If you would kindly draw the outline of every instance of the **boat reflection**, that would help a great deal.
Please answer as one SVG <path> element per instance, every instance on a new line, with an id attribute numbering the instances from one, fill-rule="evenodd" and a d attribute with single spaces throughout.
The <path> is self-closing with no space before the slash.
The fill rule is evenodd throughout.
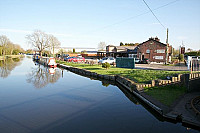
<path id="1" fill-rule="evenodd" d="M 36 67 L 37 68 L 32 68 L 32 71 L 31 72 L 27 74 L 27 81 L 28 83 L 32 83 L 33 84 L 35 88 L 40 88 L 44 87 L 50 83 L 54 83 L 58 81 L 58 80 L 61 76 L 61 70 L 57 68 L 51 68 L 45 67 L 42 65 L 35 63 Z"/>
<path id="2" fill-rule="evenodd" d="M 6 59 L 0 60 L 0 77 L 5 78 L 7 78 L 10 74 L 12 70 L 14 70 L 15 67 L 20 65 L 21 64 L 21 60 L 24 58 L 10 58 Z"/>

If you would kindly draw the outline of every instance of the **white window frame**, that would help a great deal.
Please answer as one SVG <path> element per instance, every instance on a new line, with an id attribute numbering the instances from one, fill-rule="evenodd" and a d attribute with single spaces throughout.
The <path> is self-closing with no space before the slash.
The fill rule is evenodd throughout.
<path id="1" fill-rule="evenodd" d="M 146 52 L 147 53 L 149 54 L 150 53 L 150 49 L 147 49 Z"/>
<path id="2" fill-rule="evenodd" d="M 153 58 L 159 60 L 163 60 L 165 58 L 162 56 L 153 56 Z"/>
<path id="3" fill-rule="evenodd" d="M 159 53 L 165 53 L 165 49 L 157 49 L 156 52 Z"/>

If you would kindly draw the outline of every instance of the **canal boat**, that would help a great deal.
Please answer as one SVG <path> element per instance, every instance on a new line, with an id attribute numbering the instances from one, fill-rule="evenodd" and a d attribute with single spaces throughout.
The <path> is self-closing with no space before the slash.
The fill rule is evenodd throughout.
<path id="1" fill-rule="evenodd" d="M 54 57 L 41 57 L 40 59 L 40 63 L 49 67 L 57 67 L 57 65 L 56 61 Z"/>
<path id="2" fill-rule="evenodd" d="M 39 55 L 33 55 L 33 57 L 32 57 L 34 61 L 39 61 L 40 57 Z"/>

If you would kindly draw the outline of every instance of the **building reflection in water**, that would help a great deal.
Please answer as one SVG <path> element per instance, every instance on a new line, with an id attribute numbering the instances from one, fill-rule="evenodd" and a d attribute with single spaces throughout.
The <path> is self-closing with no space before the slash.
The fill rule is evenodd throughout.
<path id="1" fill-rule="evenodd" d="M 33 67 L 31 72 L 27 74 L 27 81 L 28 83 L 32 83 L 33 84 L 35 88 L 40 88 L 44 87 L 50 83 L 54 83 L 58 81 L 58 80 L 61 76 L 61 70 L 57 68 L 52 68 L 44 67 L 43 65 L 37 64 L 35 65 L 37 65 L 34 69 Z"/>
<path id="2" fill-rule="evenodd" d="M 10 74 L 12 70 L 14 70 L 15 67 L 20 65 L 22 61 L 20 61 L 24 58 L 7 58 L 9 59 L 0 60 L 0 77 L 5 78 L 7 78 Z"/>

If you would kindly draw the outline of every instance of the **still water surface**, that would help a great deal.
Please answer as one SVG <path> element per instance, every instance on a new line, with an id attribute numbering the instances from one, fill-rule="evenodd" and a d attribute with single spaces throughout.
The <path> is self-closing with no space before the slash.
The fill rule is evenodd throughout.
<path id="1" fill-rule="evenodd" d="M 119 133 L 148 132 L 153 133 L 160 132 L 164 133 L 175 132 L 198 132 L 192 129 L 188 130 L 179 123 L 177 124 L 159 120 L 147 110 L 135 99 L 133 95 L 118 87 L 105 82 L 90 79 L 59 68 L 54 69 L 50 69 L 34 63 L 31 58 L 26 57 L 22 60 L 12 59 L 5 61 L 7 62 L 0 61 L 0 132 L 6 133 L 9 132 L 17 132 L 21 133 L 25 132 L 67 132 L 74 133 L 72 132 L 89 133 L 109 133 L 114 132 Z"/>

